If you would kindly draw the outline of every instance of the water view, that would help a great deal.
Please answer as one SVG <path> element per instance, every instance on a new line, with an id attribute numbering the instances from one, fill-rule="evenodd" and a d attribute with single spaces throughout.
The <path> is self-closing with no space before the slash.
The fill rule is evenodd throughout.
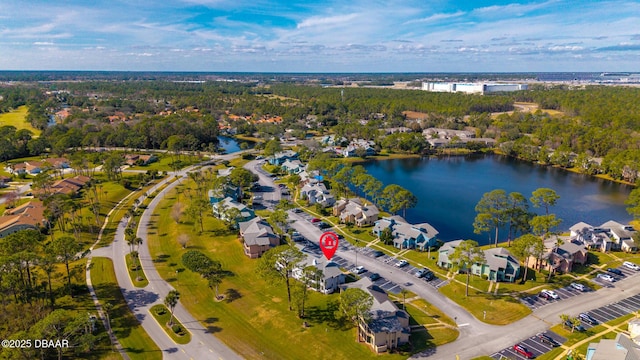
<path id="1" fill-rule="evenodd" d="M 219 147 L 225 150 L 225 153 L 230 154 L 230 153 L 234 153 L 242 150 L 240 146 L 240 142 L 239 142 L 234 138 L 226 136 L 218 136 L 219 142 Z M 249 145 L 248 148 L 252 148 L 254 144 L 250 142 L 245 142 Z"/>
<path id="2" fill-rule="evenodd" d="M 489 242 L 489 233 L 473 234 L 473 222 L 476 215 L 474 208 L 484 193 L 497 189 L 503 189 L 507 192 L 520 192 L 528 198 L 535 189 L 543 187 L 550 188 L 556 191 L 560 198 L 557 204 L 552 210 L 563 222 L 559 229 L 565 231 L 580 220 L 596 226 L 613 219 L 624 224 L 633 218 L 627 213 L 624 203 L 632 187 L 554 168 L 540 166 L 497 155 L 480 156 L 403 159 L 367 162 L 364 166 L 370 174 L 377 178 L 385 184 L 395 183 L 413 192 L 419 200 L 416 208 L 407 210 L 406 219 L 411 222 L 429 222 L 440 232 L 439 238 L 445 241 L 460 239 L 473 239 L 484 245 Z M 500 242 L 506 240 L 506 232 L 502 231 Z M 540 213 L 541 209 L 532 209 Z"/>

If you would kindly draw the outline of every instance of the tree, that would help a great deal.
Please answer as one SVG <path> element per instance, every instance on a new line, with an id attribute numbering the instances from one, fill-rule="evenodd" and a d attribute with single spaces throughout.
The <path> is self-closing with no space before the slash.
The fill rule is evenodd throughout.
<path id="1" fill-rule="evenodd" d="M 380 233 L 380 237 L 379 235 L 380 241 L 381 241 L 386 245 L 390 245 L 393 241 L 394 240 L 394 236 L 392 231 L 391 228 L 384 228 Z"/>
<path id="2" fill-rule="evenodd" d="M 534 255 L 535 247 L 537 242 L 542 242 L 540 238 L 534 235 L 530 234 L 526 234 L 514 240 L 512 251 L 518 257 L 523 260 L 524 270 L 524 274 L 521 283 L 525 283 L 527 279 L 528 267 L 528 261 L 530 257 Z"/>
<path id="3" fill-rule="evenodd" d="M 284 281 L 286 285 L 287 290 L 289 310 L 292 311 L 291 300 L 291 291 L 290 280 L 292 276 L 292 272 L 299 262 L 303 260 L 305 256 L 298 248 L 292 245 L 282 245 L 269 250 L 261 257 L 259 265 L 259 269 L 263 276 L 276 278 Z"/>
<path id="4" fill-rule="evenodd" d="M 561 219 L 557 219 L 555 214 L 549 214 L 547 215 L 539 215 L 532 218 L 531 221 L 532 229 L 534 234 L 539 235 L 546 239 L 551 230 L 552 229 L 560 225 L 562 221 Z"/>
<path id="5" fill-rule="evenodd" d="M 527 200 L 520 192 L 511 192 L 508 196 L 508 202 L 506 211 L 508 226 L 508 237 L 509 245 L 513 236 L 519 232 L 524 233 L 529 230 L 530 226 L 529 222 L 531 215 L 528 209 L 529 205 Z"/>
<path id="6" fill-rule="evenodd" d="M 266 142 L 266 143 L 263 151 L 265 156 L 271 156 L 278 152 L 282 151 L 282 148 L 279 140 L 277 139 L 273 139 Z"/>
<path id="7" fill-rule="evenodd" d="M 174 309 L 178 302 L 180 297 L 180 293 L 176 290 L 171 290 L 166 296 L 164 300 L 164 304 L 170 309 L 171 316 L 170 317 L 169 327 L 173 326 L 173 317 Z"/>
<path id="8" fill-rule="evenodd" d="M 339 306 L 339 310 L 341 314 L 358 328 L 358 336 L 356 340 L 360 338 L 361 331 L 359 325 L 360 322 L 367 324 L 370 320 L 370 313 L 373 302 L 373 296 L 361 289 L 357 288 L 348 288 L 340 293 Z"/>
<path id="9" fill-rule="evenodd" d="M 239 187 L 246 188 L 250 187 L 254 182 L 258 181 L 258 176 L 254 174 L 248 170 L 243 168 L 234 168 L 229 175 L 229 179 L 230 183 L 234 185 Z"/>
<path id="10" fill-rule="evenodd" d="M 48 289 L 51 307 L 53 309 L 55 306 L 55 296 L 53 295 L 51 279 L 56 270 L 56 260 L 54 254 L 53 256 L 53 251 L 49 251 L 49 249 L 45 249 L 46 253 L 40 260 L 40 266 L 47 276 Z"/>
<path id="11" fill-rule="evenodd" d="M 67 279 L 68 290 L 70 295 L 73 296 L 72 292 L 69 266 L 69 262 L 75 258 L 76 253 L 82 250 L 82 246 L 72 237 L 68 236 L 64 236 L 59 238 L 54 239 L 51 244 L 51 248 L 54 254 L 60 258 L 61 258 L 66 267 Z"/>
<path id="12" fill-rule="evenodd" d="M 539 207 L 544 207 L 546 215 L 549 215 L 549 207 L 555 205 L 557 201 L 560 197 L 556 193 L 554 190 L 547 188 L 539 188 L 532 192 L 532 196 L 530 200 L 534 207 L 538 208 Z"/>
<path id="13" fill-rule="evenodd" d="M 181 245 L 183 249 L 186 249 L 188 244 L 189 239 L 189 235 L 185 234 L 180 234 L 177 239 L 179 244 Z"/>
<path id="14" fill-rule="evenodd" d="M 627 199 L 625 200 L 625 204 L 628 205 L 627 212 L 635 218 L 633 219 L 640 219 L 640 188 L 635 188 L 637 189 L 632 190 L 629 195 Z"/>
<path id="15" fill-rule="evenodd" d="M 484 194 L 475 207 L 477 214 L 473 224 L 474 228 L 474 233 L 478 234 L 492 228 L 495 229 L 495 245 L 497 248 L 498 240 L 498 234 L 499 228 L 505 224 L 508 218 L 508 202 L 506 192 L 501 189 L 497 189 Z"/>
<path id="16" fill-rule="evenodd" d="M 581 322 L 579 318 L 575 317 L 569 319 L 571 326 L 571 332 L 573 333 L 576 328 L 581 325 Z"/>
<path id="17" fill-rule="evenodd" d="M 275 224 L 277 228 L 280 235 L 283 235 L 286 231 L 285 227 L 287 223 L 288 219 L 288 215 L 286 211 L 281 209 L 280 209 L 273 211 L 269 216 L 269 220 L 274 224 Z"/>
<path id="18" fill-rule="evenodd" d="M 69 347 L 54 347 L 43 349 L 41 354 L 42 358 L 51 358 L 51 355 L 46 356 L 46 352 L 55 352 L 58 359 L 62 359 L 65 352 L 72 350 L 80 352 L 87 352 L 93 349 L 96 339 L 91 333 L 91 326 L 88 315 L 82 311 L 77 313 L 68 310 L 58 309 L 52 312 L 32 327 L 31 331 L 35 337 L 41 339 L 64 339 L 69 341 Z"/>
<path id="19" fill-rule="evenodd" d="M 406 295 L 410 294 L 410 293 L 407 289 L 403 288 L 402 289 L 400 292 L 403 298 L 403 310 L 407 311 L 406 310 Z"/>
<path id="20" fill-rule="evenodd" d="M 475 264 L 483 263 L 485 260 L 484 253 L 479 247 L 477 242 L 472 240 L 466 240 L 461 242 L 459 246 L 456 247 L 454 251 L 448 258 L 460 269 L 465 269 L 467 275 L 465 296 L 468 297 L 468 293 L 471 270 L 471 267 Z"/>
<path id="21" fill-rule="evenodd" d="M 565 323 L 570 319 L 570 316 L 567 314 L 560 314 L 559 316 L 561 319 L 562 324 L 563 328 L 565 327 Z"/>
<path id="22" fill-rule="evenodd" d="M 217 271 L 210 269 L 213 270 L 208 272 L 203 276 L 207 279 L 208 283 L 208 287 L 215 290 L 215 298 L 216 300 L 220 299 L 219 293 L 218 289 L 223 280 L 223 275 L 219 270 Z"/>

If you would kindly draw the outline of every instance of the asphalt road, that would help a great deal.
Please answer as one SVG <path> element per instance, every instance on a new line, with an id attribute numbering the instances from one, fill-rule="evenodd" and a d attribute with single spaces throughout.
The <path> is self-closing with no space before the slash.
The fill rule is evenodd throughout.
<path id="1" fill-rule="evenodd" d="M 191 342 L 184 345 L 176 344 L 160 326 L 150 313 L 150 308 L 157 304 L 163 304 L 165 296 L 174 288 L 161 278 L 156 270 L 149 252 L 147 241 L 147 229 L 152 220 L 153 212 L 166 193 L 179 184 L 183 178 L 187 178 L 188 168 L 175 174 L 182 179 L 174 182 L 157 194 L 142 214 L 138 228 L 137 236 L 143 239 L 143 244 L 138 248 L 143 271 L 150 284 L 144 288 L 137 288 L 131 282 L 125 261 L 125 255 L 129 252 L 129 248 L 124 239 L 124 232 L 126 225 L 126 219 L 122 220 L 118 225 L 113 243 L 109 246 L 94 250 L 91 256 L 104 256 L 113 259 L 117 280 L 123 294 L 130 308 L 145 330 L 162 351 L 164 359 L 243 359 L 219 340 L 185 309 L 180 302 L 175 308 L 174 315 L 190 332 L 192 336 Z M 152 193 L 166 182 L 166 179 L 147 192 Z M 237 156 L 236 153 L 218 157 L 222 159 Z"/>
<path id="2" fill-rule="evenodd" d="M 259 183 L 262 190 L 254 192 L 254 195 L 261 195 L 263 199 L 258 202 L 267 209 L 273 209 L 277 205 L 281 198 L 281 192 L 267 172 L 262 169 L 261 166 L 265 160 L 252 160 L 242 167 L 259 176 Z"/>

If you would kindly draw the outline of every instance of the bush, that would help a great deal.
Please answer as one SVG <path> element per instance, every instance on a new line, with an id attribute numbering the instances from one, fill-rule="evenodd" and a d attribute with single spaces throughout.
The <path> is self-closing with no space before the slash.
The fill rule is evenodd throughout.
<path id="1" fill-rule="evenodd" d="M 172 331 L 177 334 L 179 335 L 183 335 L 184 333 L 184 332 L 181 326 L 176 324 L 172 326 Z"/>
<path id="2" fill-rule="evenodd" d="M 156 310 L 156 314 L 160 316 L 165 314 L 166 312 L 167 311 L 163 308 L 160 308 Z"/>
<path id="3" fill-rule="evenodd" d="M 183 254 L 182 259 L 183 265 L 188 269 L 194 272 L 201 273 L 206 270 L 214 266 L 215 262 L 212 260 L 205 254 L 200 251 L 196 250 L 190 250 Z"/>

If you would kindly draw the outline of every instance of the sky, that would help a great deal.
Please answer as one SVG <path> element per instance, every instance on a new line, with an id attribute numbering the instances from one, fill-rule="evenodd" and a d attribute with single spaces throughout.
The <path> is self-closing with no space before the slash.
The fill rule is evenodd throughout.
<path id="1" fill-rule="evenodd" d="M 445 0 L 309 0 L 305 1 L 223 0 L 56 0 L 1 0 L 0 5 L 0 70 L 84 70 L 151 71 L 262 72 L 514 72 L 613 71 L 640 72 L 640 1 L 620 0 L 603 1 L 577 0 L 520 1 L 498 0 L 449 1 Z"/>

